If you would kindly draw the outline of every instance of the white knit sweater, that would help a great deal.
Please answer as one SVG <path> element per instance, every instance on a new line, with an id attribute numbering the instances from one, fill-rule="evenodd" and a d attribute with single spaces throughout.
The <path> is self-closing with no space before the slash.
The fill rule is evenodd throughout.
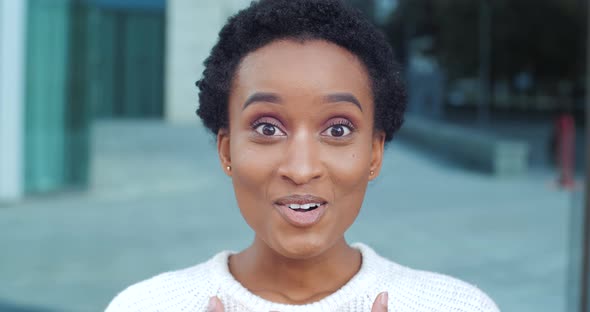
<path id="1" fill-rule="evenodd" d="M 288 312 L 325 312 L 330 311 L 369 312 L 376 297 L 380 292 L 389 291 L 389 311 L 404 312 L 430 312 L 437 311 L 460 312 L 498 312 L 499 310 L 492 300 L 476 287 L 445 275 L 411 269 L 382 258 L 366 245 L 358 243 L 353 246 L 362 252 L 362 263 L 360 271 L 346 284 L 336 292 L 316 302 L 303 305 L 289 305 L 270 302 L 253 294 L 236 281 L 229 271 L 228 264 L 228 257 L 231 253 L 227 251 L 218 254 L 206 262 L 187 269 L 162 274 L 129 287 L 117 296 L 107 308 L 106 312 L 188 311 L 195 312 L 206 311 L 210 296 L 218 296 L 224 304 L 226 312 L 242 312 L 246 311 L 257 312 L 275 311 Z"/>

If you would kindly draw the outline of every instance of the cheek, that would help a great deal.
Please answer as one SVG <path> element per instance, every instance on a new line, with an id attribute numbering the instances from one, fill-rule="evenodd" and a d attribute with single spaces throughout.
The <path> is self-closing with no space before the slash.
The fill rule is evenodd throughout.
<path id="1" fill-rule="evenodd" d="M 247 146 L 241 147 L 239 145 L 234 149 L 233 147 L 231 152 L 232 168 L 232 178 L 235 182 L 239 182 L 238 186 L 251 187 L 260 187 L 260 184 L 264 182 L 272 170 L 269 167 L 269 163 L 273 161 L 268 153 L 262 153 L 255 148 Z"/>
<path id="2" fill-rule="evenodd" d="M 340 155 L 340 157 L 334 157 L 326 162 L 333 188 L 335 203 L 338 207 L 342 208 L 340 211 L 346 214 L 340 216 L 341 218 L 346 219 L 346 223 L 352 223 L 360 210 L 368 183 L 368 179 L 370 167 L 370 148 L 356 148 Z"/>
<path id="3" fill-rule="evenodd" d="M 239 180 L 247 185 L 253 184 L 253 186 L 260 187 L 260 183 L 266 182 L 274 170 L 279 160 L 278 156 L 281 155 L 276 146 L 254 144 L 250 139 L 247 133 L 242 133 L 238 132 L 230 139 L 230 154 L 232 166 L 232 176 L 234 180 Z"/>
<path id="4" fill-rule="evenodd" d="M 340 157 L 334 157 L 326 162 L 333 192 L 333 209 L 330 209 L 329 227 L 330 231 L 338 236 L 342 235 L 355 221 L 360 211 L 368 183 L 368 171 L 370 167 L 370 152 L 358 148 L 340 153 Z"/>
<path id="5" fill-rule="evenodd" d="M 251 228 L 256 229 L 263 219 L 265 214 L 259 205 L 263 200 L 268 180 L 270 175 L 267 168 L 263 164 L 268 162 L 260 154 L 257 150 L 245 144 L 241 144 L 235 140 L 231 144 L 230 149 L 232 168 L 232 182 L 237 203 L 243 217 L 246 222 Z"/>
<path id="6" fill-rule="evenodd" d="M 361 149 L 355 148 L 342 153 L 337 157 L 330 157 L 330 159 L 326 161 L 330 176 L 335 186 L 343 191 L 350 191 L 360 188 L 364 190 L 368 182 L 368 173 L 370 169 L 370 150 L 366 148 Z"/>
<path id="7" fill-rule="evenodd" d="M 232 139 L 230 145 L 230 151 L 232 167 L 232 181 L 238 206 L 247 222 L 253 228 L 266 214 L 262 204 L 268 201 L 267 194 L 278 160 L 277 155 L 282 155 L 278 151 L 273 151 L 274 147 L 256 145 L 249 142 L 248 137 L 238 137 Z"/>

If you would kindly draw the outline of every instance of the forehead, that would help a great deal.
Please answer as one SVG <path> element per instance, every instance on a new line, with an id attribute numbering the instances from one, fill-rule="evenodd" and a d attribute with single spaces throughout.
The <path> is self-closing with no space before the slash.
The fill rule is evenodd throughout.
<path id="1" fill-rule="evenodd" d="M 296 92 L 306 90 L 306 92 L 336 92 L 347 91 L 355 93 L 364 93 L 357 96 L 362 96 L 366 93 L 371 93 L 369 79 L 365 66 L 361 62 L 353 53 L 335 44 L 320 40 L 307 40 L 303 41 L 289 40 L 278 40 L 270 43 L 245 56 L 236 72 L 232 86 L 233 91 L 262 91 L 259 89 L 279 89 L 273 91 Z"/>

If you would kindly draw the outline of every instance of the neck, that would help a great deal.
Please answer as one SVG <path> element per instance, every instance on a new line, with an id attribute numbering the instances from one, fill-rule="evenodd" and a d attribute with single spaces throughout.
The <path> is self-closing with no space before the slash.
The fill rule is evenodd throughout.
<path id="1" fill-rule="evenodd" d="M 230 257 L 229 265 L 232 275 L 246 288 L 253 293 L 269 301 L 290 304 L 303 304 L 313 302 L 321 299 L 336 291 L 349 281 L 359 270 L 362 263 L 360 252 L 350 247 L 342 236 L 338 242 L 319 255 L 310 258 L 300 259 L 295 259 L 284 257 L 273 250 L 261 240 L 256 238 L 253 244 L 245 250 Z"/>

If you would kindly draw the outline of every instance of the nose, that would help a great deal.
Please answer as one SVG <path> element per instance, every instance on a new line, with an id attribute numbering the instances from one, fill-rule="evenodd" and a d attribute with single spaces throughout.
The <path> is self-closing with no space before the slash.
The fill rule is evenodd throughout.
<path id="1" fill-rule="evenodd" d="M 287 145 L 284 151 L 283 160 L 279 166 L 278 173 L 283 179 L 287 180 L 296 185 L 303 185 L 321 177 L 323 173 L 323 167 L 320 158 L 320 148 L 319 144 L 312 134 L 300 132 L 288 139 L 286 143 Z"/>

